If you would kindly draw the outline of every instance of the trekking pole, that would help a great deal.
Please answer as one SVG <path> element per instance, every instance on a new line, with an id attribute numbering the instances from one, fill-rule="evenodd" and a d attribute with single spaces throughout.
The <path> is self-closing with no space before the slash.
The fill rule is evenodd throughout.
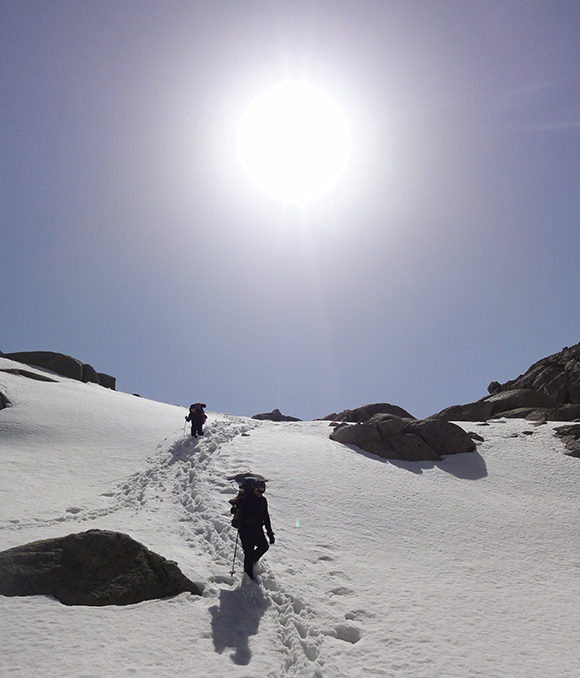
<path id="1" fill-rule="evenodd" d="M 232 565 L 232 569 L 230 573 L 233 576 L 235 572 L 235 561 L 237 550 L 238 540 L 239 536 L 239 532 L 238 531 L 236 538 L 234 553 Z"/>

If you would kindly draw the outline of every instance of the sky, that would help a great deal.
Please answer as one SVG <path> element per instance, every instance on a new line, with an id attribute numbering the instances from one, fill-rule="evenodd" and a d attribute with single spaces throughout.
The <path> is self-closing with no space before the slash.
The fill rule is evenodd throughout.
<path id="1" fill-rule="evenodd" d="M 134 0 L 0 0 L 0 351 L 48 350 L 69 354 L 117 378 L 118 389 L 181 406 L 201 399 L 211 410 L 246 416 L 275 409 L 307 420 L 372 402 L 391 402 L 420 417 L 484 396 L 489 382 L 514 379 L 536 361 L 580 340 L 579 290 L 580 213 L 580 7 L 577 2 L 540 3 L 526 0 L 370 2 L 202 2 Z M 332 189 L 306 205 L 284 204 L 253 185 L 237 155 L 236 132 L 241 116 L 256 97 L 287 79 L 302 80 L 328 94 L 341 108 L 351 128 L 349 164 Z"/>
<path id="2" fill-rule="evenodd" d="M 521 418 L 468 424 L 480 436 L 475 452 L 444 456 L 441 462 L 392 462 L 329 439 L 328 421 L 277 423 L 210 412 L 203 438 L 193 439 L 182 425 L 185 409 L 59 377 L 52 384 L 5 372 L 17 364 L 0 356 L 0 389 L 10 397 L 11 406 L 0 410 L 0 552 L 35 541 L 97 529 L 122 532 L 170 561 L 203 589 L 203 596 L 188 594 L 126 606 L 66 606 L 48 596 L 0 597 L 0 674 L 21 678 L 180 677 L 229 678 L 476 678 L 577 678 L 580 668 L 580 584 L 578 568 L 580 460 L 566 455 L 563 441 L 554 435 L 555 422 L 535 427 Z M 247 579 L 228 508 L 238 486 L 229 477 L 250 470 L 268 478 L 266 493 L 275 541 L 255 569 L 257 584 Z"/>

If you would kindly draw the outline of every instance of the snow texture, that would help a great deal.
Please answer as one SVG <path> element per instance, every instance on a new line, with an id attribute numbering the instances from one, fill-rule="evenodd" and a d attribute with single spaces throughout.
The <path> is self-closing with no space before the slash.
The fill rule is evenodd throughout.
<path id="1" fill-rule="evenodd" d="M 580 538 L 580 460 L 567 457 L 550 424 L 536 426 L 523 420 L 502 420 L 487 424 L 459 424 L 485 438 L 475 453 L 445 457 L 442 462 L 390 462 L 330 440 L 328 422 L 274 423 L 210 412 L 204 438 L 192 439 L 184 427 L 185 408 L 158 403 L 53 375 L 54 383 L 3 371 L 19 365 L 0 357 L 0 389 L 12 403 L 0 413 L 0 551 L 35 540 L 96 528 L 123 531 L 171 561 L 205 590 L 201 598 L 190 594 L 123 607 L 66 607 L 50 597 L 0 598 L 0 676 L 59 678 L 86 678 L 108 676 L 237 678 L 295 676 L 313 678 L 478 678 L 576 678 L 580 673 Z M 230 524 L 229 503 L 237 488 L 228 477 L 249 470 L 269 478 L 267 493 L 276 541 L 258 566 L 257 585 L 243 576 L 239 545 L 234 576 L 230 575 L 236 535 Z"/>

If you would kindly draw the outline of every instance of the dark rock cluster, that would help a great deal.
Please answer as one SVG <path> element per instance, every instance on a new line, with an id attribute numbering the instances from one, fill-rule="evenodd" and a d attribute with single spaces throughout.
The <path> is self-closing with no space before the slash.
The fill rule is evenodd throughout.
<path id="1" fill-rule="evenodd" d="M 280 410 L 276 408 L 272 412 L 253 415 L 251 419 L 262 420 L 268 420 L 276 422 L 297 422 L 302 420 L 288 415 L 283 415 Z"/>
<path id="2" fill-rule="evenodd" d="M 557 353 L 542 359 L 535 363 L 523 374 L 514 379 L 503 384 L 492 382 L 488 387 L 489 395 L 471 403 L 449 407 L 434 415 L 429 419 L 441 419 L 449 421 L 485 421 L 499 417 L 516 418 L 525 418 L 538 421 L 569 421 L 580 420 L 580 343 L 570 347 L 566 347 Z"/>
<path id="3" fill-rule="evenodd" d="M 410 461 L 430 460 L 440 461 L 442 456 L 475 451 L 476 446 L 470 435 L 457 425 L 448 421 L 434 420 L 418 420 L 411 418 L 404 418 L 386 413 L 380 413 L 372 416 L 366 421 L 354 424 L 339 424 L 330 436 L 331 439 L 345 444 L 354 445 L 366 451 L 386 459 Z"/>
<path id="4" fill-rule="evenodd" d="M 185 591 L 201 595 L 200 589 L 183 574 L 176 564 L 151 551 L 125 534 L 95 529 L 59 538 L 43 540 L 16 547 L 0 553 L 0 596 L 50 595 L 67 605 L 101 606 L 106 605 L 126 605 L 152 599 L 174 596 Z"/>
<path id="5" fill-rule="evenodd" d="M 70 356 L 56 352 L 44 351 L 32 351 L 30 352 L 20 352 L 3 354 L 3 356 L 11 360 L 25 364 L 49 370 L 59 375 L 87 383 L 95 383 L 108 388 L 115 390 L 116 386 L 116 379 L 108 374 L 102 373 L 98 373 L 91 365 L 82 363 L 82 362 Z"/>
<path id="6" fill-rule="evenodd" d="M 557 427 L 554 429 L 555 435 L 561 438 L 566 447 L 566 454 L 573 457 L 580 458 L 580 424 L 571 424 L 563 426 Z"/>
<path id="7" fill-rule="evenodd" d="M 367 421 L 373 416 L 377 414 L 388 414 L 403 418 L 414 419 L 414 417 L 402 408 L 398 406 L 385 403 L 370 404 L 354 409 L 348 409 L 338 413 L 334 413 L 323 417 L 323 420 L 327 420 L 339 422 L 345 422 L 358 423 Z"/>

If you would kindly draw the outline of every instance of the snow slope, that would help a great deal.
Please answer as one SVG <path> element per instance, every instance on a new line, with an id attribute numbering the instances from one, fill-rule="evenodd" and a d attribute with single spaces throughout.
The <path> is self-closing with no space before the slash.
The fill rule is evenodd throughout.
<path id="1" fill-rule="evenodd" d="M 442 462 L 391 463 L 329 440 L 328 422 L 272 423 L 210 412 L 205 437 L 197 442 L 183 433 L 186 410 L 54 376 L 54 384 L 3 371 L 21 366 L 0 356 L 0 389 L 13 404 L 0 412 L 0 550 L 39 539 L 95 528 L 123 531 L 165 557 L 177 561 L 183 573 L 204 587 L 203 597 L 189 595 L 124 607 L 67 607 L 48 597 L 0 598 L 0 676 L 82 678 L 106 676 L 302 677 L 490 678 L 577 677 L 580 673 L 577 647 L 580 639 L 580 460 L 567 457 L 550 424 L 536 427 L 522 420 L 465 426 L 485 437 L 475 453 L 445 458 Z M 235 539 L 226 502 L 237 490 L 227 476 L 250 470 L 264 474 L 276 541 L 262 561 L 259 586 L 241 578 L 241 559 L 230 577 Z"/>

